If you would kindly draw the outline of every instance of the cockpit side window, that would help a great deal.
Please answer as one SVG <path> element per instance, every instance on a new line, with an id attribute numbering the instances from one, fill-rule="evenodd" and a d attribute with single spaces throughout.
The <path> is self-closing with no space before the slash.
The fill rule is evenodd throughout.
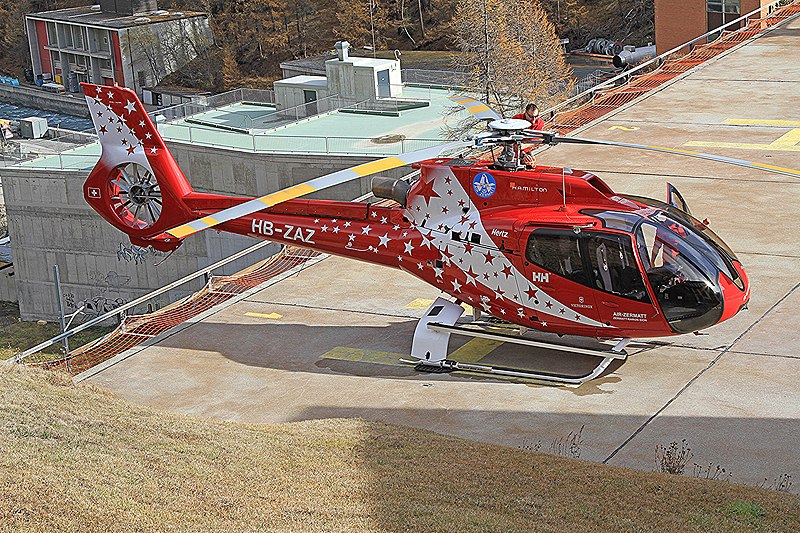
<path id="1" fill-rule="evenodd" d="M 589 285 L 581 254 L 580 238 L 573 231 L 546 230 L 535 230 L 530 236 L 526 248 L 526 258 L 532 263 L 548 271 L 572 281 L 585 285 Z"/>
<path id="2" fill-rule="evenodd" d="M 643 302 L 651 302 L 647 291 L 633 251 L 633 247 L 629 236 L 620 234 L 588 234 L 586 241 L 588 259 L 591 266 L 590 274 L 596 288 L 611 294 Z"/>

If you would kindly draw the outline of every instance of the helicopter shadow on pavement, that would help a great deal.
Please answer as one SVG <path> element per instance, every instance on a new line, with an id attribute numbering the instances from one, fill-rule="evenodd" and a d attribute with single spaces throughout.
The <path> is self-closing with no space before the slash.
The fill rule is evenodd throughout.
<path id="1" fill-rule="evenodd" d="M 443 379 L 465 381 L 519 382 L 532 386 L 554 386 L 548 382 L 470 372 L 435 374 L 419 372 L 412 365 L 401 363 L 400 358 L 409 358 L 416 320 L 396 319 L 388 323 L 379 325 L 315 325 L 283 323 L 251 324 L 203 321 L 159 342 L 159 348 L 217 353 L 229 360 L 243 365 L 295 372 L 334 373 L 365 377 L 377 377 L 393 379 Z M 463 362 L 561 374 L 580 375 L 588 373 L 600 362 L 599 358 L 554 350 L 506 343 L 502 344 L 452 334 L 449 352 L 454 359 Z M 597 385 L 619 381 L 620 377 L 611 375 L 626 361 L 618 360 L 613 362 L 601 377 L 572 390 L 579 395 L 602 392 Z M 568 342 L 577 347 L 609 350 L 610 346 L 592 339 L 570 338 Z M 634 357 L 654 347 L 637 343 L 628 349 L 629 356 Z M 530 331 L 526 336 L 550 342 L 558 340 L 557 336 Z"/>

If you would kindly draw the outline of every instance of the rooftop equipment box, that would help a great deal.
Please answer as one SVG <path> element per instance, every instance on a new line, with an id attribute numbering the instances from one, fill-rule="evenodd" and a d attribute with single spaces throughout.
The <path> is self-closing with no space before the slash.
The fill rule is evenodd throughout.
<path id="1" fill-rule="evenodd" d="M 130 16 L 138 14 L 144 14 L 151 13 L 158 10 L 157 4 L 157 0 L 100 0 L 101 11 L 107 13 L 116 13 Z"/>
<path id="2" fill-rule="evenodd" d="M 19 121 L 21 137 L 29 139 L 40 139 L 48 132 L 48 123 L 46 118 L 40 117 L 30 117 Z"/>

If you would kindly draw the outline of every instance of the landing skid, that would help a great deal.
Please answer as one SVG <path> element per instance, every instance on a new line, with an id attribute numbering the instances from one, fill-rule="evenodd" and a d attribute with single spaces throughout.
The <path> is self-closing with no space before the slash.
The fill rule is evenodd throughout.
<path id="1" fill-rule="evenodd" d="M 444 373 L 458 370 L 531 379 L 562 384 L 579 385 L 598 377 L 603 373 L 614 360 L 624 360 L 628 357 L 624 349 L 631 339 L 623 339 L 609 351 L 567 346 L 555 343 L 534 340 L 515 335 L 488 330 L 484 327 L 454 325 L 464 311 L 461 306 L 439 297 L 419 321 L 415 331 L 411 354 L 414 359 L 401 361 L 407 364 L 413 364 L 418 371 L 437 373 Z M 451 334 L 491 340 L 596 357 L 601 359 L 598 365 L 588 373 L 576 375 L 459 362 L 447 359 L 449 339 Z"/>

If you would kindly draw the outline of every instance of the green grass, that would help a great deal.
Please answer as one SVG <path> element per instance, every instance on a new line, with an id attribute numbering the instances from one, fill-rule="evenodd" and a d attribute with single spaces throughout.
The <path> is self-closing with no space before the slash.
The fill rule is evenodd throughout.
<path id="1" fill-rule="evenodd" d="M 60 327 L 57 323 L 40 324 L 36 322 L 21 322 L 18 304 L 10 302 L 0 302 L 0 361 L 6 360 L 21 352 L 55 336 L 61 332 Z M 87 329 L 70 338 L 70 348 L 75 349 L 106 334 L 114 329 L 114 326 L 98 326 Z M 25 360 L 29 362 L 51 360 L 63 355 L 63 344 L 58 342 Z"/>
<path id="2" fill-rule="evenodd" d="M 129 404 L 99 389 L 74 385 L 66 375 L 17 367 L 0 367 L 0 530 L 62 531 L 85 530 L 148 530 L 401 531 L 753 531 L 800 531 L 800 497 L 791 494 L 681 476 L 641 472 L 437 435 L 430 432 L 356 419 L 313 420 L 279 425 L 247 425 L 175 415 Z"/>

